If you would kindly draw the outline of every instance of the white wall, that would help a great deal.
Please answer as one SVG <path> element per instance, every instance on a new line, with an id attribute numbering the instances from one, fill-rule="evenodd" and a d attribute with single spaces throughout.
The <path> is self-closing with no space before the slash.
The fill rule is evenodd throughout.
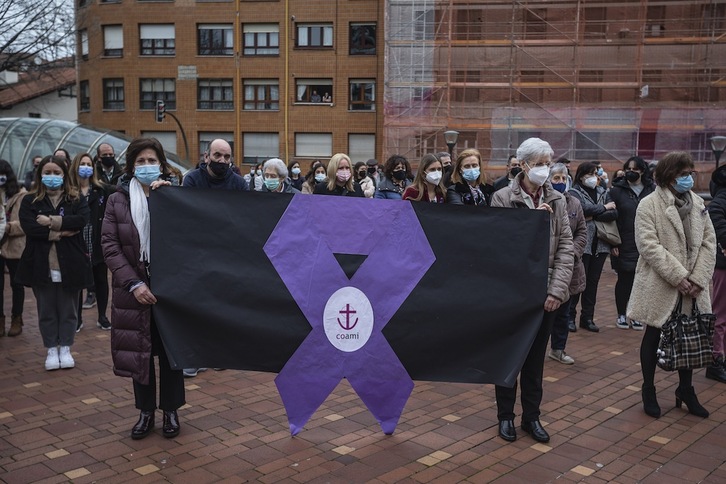
<path id="1" fill-rule="evenodd" d="M 47 94 L 16 105 L 8 110 L 0 110 L 1 117 L 30 117 L 30 113 L 38 113 L 40 118 L 58 119 L 77 122 L 78 118 L 77 113 L 77 98 L 63 97 L 59 97 L 58 92 L 54 91 Z"/>

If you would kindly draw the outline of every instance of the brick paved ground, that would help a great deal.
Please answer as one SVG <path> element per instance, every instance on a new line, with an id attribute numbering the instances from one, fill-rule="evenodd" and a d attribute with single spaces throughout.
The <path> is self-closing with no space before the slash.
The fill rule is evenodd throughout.
<path id="1" fill-rule="evenodd" d="M 705 379 L 702 369 L 694 375 L 694 384 L 701 401 L 712 416 L 703 420 L 673 407 L 677 376 L 659 370 L 655 379 L 664 416 L 656 420 L 646 416 L 641 409 L 638 352 L 642 333 L 616 329 L 612 291 L 615 278 L 607 268 L 602 280 L 596 320 L 603 328 L 598 335 L 580 331 L 571 335 L 567 350 L 577 361 L 573 367 L 547 360 L 545 367 L 545 391 L 542 420 L 552 437 L 549 445 L 538 444 L 521 432 L 516 443 L 505 443 L 496 436 L 496 414 L 492 386 L 418 382 L 394 435 L 386 437 L 348 384 L 344 380 L 297 437 L 290 436 L 284 411 L 270 374 L 237 371 L 207 372 L 186 381 L 188 405 L 181 410 L 182 433 L 174 440 L 163 439 L 158 430 L 143 441 L 134 441 L 127 435 L 136 418 L 130 381 L 111 374 L 108 333 L 94 327 L 95 309 L 83 311 L 87 327 L 78 335 L 74 349 L 76 369 L 47 372 L 43 369 L 45 353 L 38 333 L 34 298 L 28 293 L 25 332 L 17 338 L 0 337 L 0 481 L 8 483 L 45 482 L 172 482 L 200 484 L 208 482 L 491 482 L 521 483 L 560 482 L 726 482 L 726 385 Z M 6 288 L 6 309 L 9 305 L 9 292 Z"/>

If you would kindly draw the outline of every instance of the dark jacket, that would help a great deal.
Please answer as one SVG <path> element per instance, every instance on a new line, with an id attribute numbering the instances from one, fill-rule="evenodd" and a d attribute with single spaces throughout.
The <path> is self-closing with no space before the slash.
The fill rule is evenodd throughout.
<path id="1" fill-rule="evenodd" d="M 710 184 L 710 191 L 712 199 L 708 206 L 708 211 L 715 230 L 717 246 L 716 255 L 716 268 L 721 269 L 726 269 L 726 256 L 723 255 L 721 248 L 726 248 L 726 186 L 718 185 L 712 181 Z"/>
<path id="2" fill-rule="evenodd" d="M 608 222 L 616 220 L 618 216 L 617 208 L 612 210 L 606 210 L 604 205 L 608 203 L 610 199 L 608 192 L 605 188 L 598 186 L 595 189 L 595 197 L 591 196 L 587 189 L 577 183 L 569 190 L 570 194 L 576 197 L 581 203 L 587 224 L 588 230 L 588 239 L 584 254 L 593 255 L 593 245 L 596 245 L 594 254 L 609 253 L 611 246 L 597 237 L 597 230 L 595 224 L 595 220 L 604 222 Z"/>
<path id="3" fill-rule="evenodd" d="M 198 168 L 190 172 L 184 177 L 183 186 L 188 187 L 195 187 L 232 190 L 249 191 L 249 185 L 241 176 L 228 169 L 222 178 L 212 177 L 208 172 L 206 163 L 201 163 Z"/>
<path id="4" fill-rule="evenodd" d="M 20 224 L 26 235 L 26 244 L 17 269 L 15 282 L 30 287 L 42 284 L 51 283 L 49 261 L 50 248 L 55 243 L 63 287 L 70 290 L 80 290 L 93 284 L 89 258 L 81 231 L 89 220 L 89 209 L 85 200 L 81 199 L 72 202 L 63 197 L 55 209 L 47 196 L 41 200 L 33 202 L 36 193 L 25 195 L 21 203 L 19 215 Z M 37 215 L 61 216 L 60 231 L 79 231 L 74 236 L 62 237 L 55 241 L 49 240 L 51 229 L 36 222 Z"/>
<path id="5" fill-rule="evenodd" d="M 506 174 L 496 179 L 492 185 L 493 186 L 493 190 L 496 191 L 508 186 L 509 186 L 510 180 L 507 174 Z"/>
<path id="6" fill-rule="evenodd" d="M 446 197 L 448 203 L 455 205 L 477 205 L 467 182 L 460 182 L 448 187 Z M 486 184 L 480 184 L 479 187 L 484 197 L 479 206 L 489 206 L 491 201 L 491 197 L 495 190 L 492 185 Z"/>
<path id="7" fill-rule="evenodd" d="M 404 189 L 411 185 L 411 181 L 407 179 L 405 181 L 402 189 L 387 177 L 382 177 L 375 190 L 374 198 L 379 199 L 390 199 L 401 200 Z"/>
<path id="8" fill-rule="evenodd" d="M 303 175 L 299 175 L 297 179 L 293 179 L 292 177 L 288 178 L 288 182 L 289 182 L 291 186 L 300 192 L 302 190 L 302 186 L 305 180 L 305 178 Z"/>
<path id="9" fill-rule="evenodd" d="M 655 185 L 651 182 L 644 186 L 642 191 L 639 196 L 631 189 L 627 180 L 621 180 L 614 183 L 609 193 L 611 199 L 616 203 L 618 215 L 617 218 L 617 224 L 622 244 L 618 246 L 619 253 L 618 257 L 611 257 L 612 265 L 615 270 L 621 272 L 629 272 L 634 273 L 637 265 L 639 255 L 636 244 L 635 237 L 635 219 L 637 208 L 641 200 L 655 190 Z"/>
<path id="10" fill-rule="evenodd" d="M 338 186 L 332 191 L 328 189 L 327 185 L 327 181 L 316 184 L 313 194 L 332 195 L 342 196 L 359 197 L 365 197 L 358 183 L 353 183 L 354 191 L 349 191 L 343 187 Z"/>
<path id="11" fill-rule="evenodd" d="M 111 189 L 106 185 L 102 188 L 91 184 L 88 202 L 90 213 L 90 222 L 92 226 L 92 247 L 91 262 L 93 266 L 104 262 L 103 254 L 101 246 L 101 235 L 103 219 L 105 214 L 106 203 Z"/>
<path id="12" fill-rule="evenodd" d="M 131 378 L 140 383 L 149 384 L 149 366 L 152 355 L 151 316 L 151 305 L 140 304 L 129 289 L 140 281 L 150 286 L 149 279 L 145 263 L 140 260 L 140 246 L 139 235 L 132 218 L 128 188 L 130 180 L 123 178 L 117 191 L 109 197 L 106 208 L 106 215 L 103 222 L 101 242 L 105 261 L 112 274 L 111 343 L 113 370 L 116 375 Z"/>
<path id="13" fill-rule="evenodd" d="M 115 190 L 119 180 L 124 173 L 123 169 L 119 163 L 115 161 L 114 163 L 113 170 L 109 177 L 106 173 L 106 167 L 99 161 L 98 161 L 95 168 L 99 180 L 106 184 L 110 187 L 110 192 L 116 191 Z"/>

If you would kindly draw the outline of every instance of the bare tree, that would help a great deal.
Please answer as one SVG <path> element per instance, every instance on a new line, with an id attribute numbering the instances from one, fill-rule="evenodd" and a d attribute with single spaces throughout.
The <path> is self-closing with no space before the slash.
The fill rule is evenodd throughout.
<path id="1" fill-rule="evenodd" d="M 0 0 L 0 50 L 0 70 L 26 70 L 28 65 L 35 62 L 44 62 L 74 56 L 75 32 L 73 14 L 73 0 Z"/>

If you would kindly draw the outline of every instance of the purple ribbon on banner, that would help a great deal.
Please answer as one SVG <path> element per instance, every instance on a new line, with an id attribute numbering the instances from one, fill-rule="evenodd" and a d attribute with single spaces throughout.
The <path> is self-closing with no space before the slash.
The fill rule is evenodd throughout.
<path id="1" fill-rule="evenodd" d="M 435 256 L 410 203 L 341 197 L 295 195 L 264 247 L 265 252 L 312 327 L 311 332 L 281 370 L 275 381 L 287 413 L 292 435 L 296 435 L 342 379 L 346 378 L 387 434 L 393 433 L 413 388 L 413 382 L 381 331 L 434 262 Z M 333 254 L 358 254 L 368 256 L 349 280 Z"/>

